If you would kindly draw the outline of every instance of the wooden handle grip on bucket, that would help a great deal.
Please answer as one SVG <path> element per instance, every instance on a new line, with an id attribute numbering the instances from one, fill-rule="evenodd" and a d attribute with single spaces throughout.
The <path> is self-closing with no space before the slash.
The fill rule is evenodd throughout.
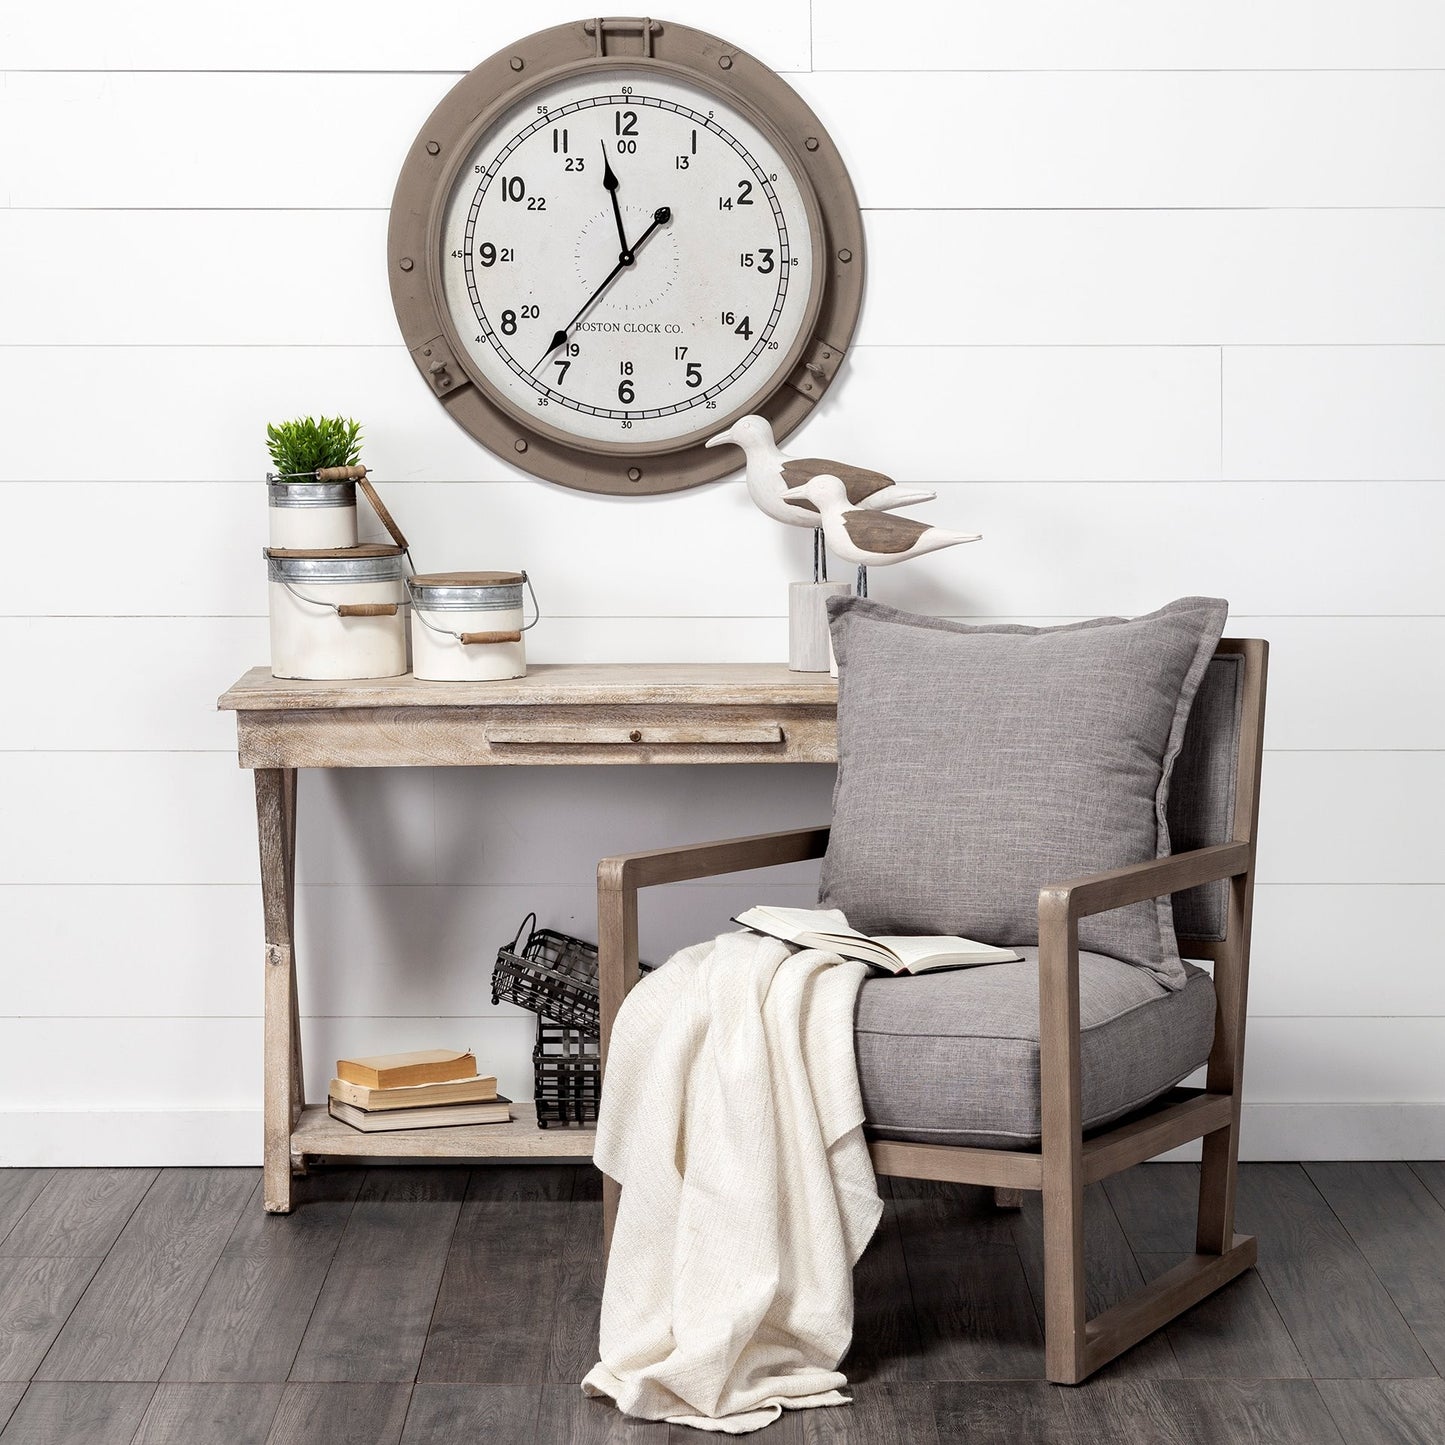
<path id="1" fill-rule="evenodd" d="M 335 608 L 339 617 L 368 617 L 395 616 L 398 611 L 398 604 L 371 603 L 373 604 L 341 604 Z"/>
<path id="2" fill-rule="evenodd" d="M 321 482 L 362 481 L 367 477 L 367 468 L 363 465 L 346 466 L 332 467 L 319 469 L 316 473 L 316 479 Z"/>
<path id="3" fill-rule="evenodd" d="M 460 641 L 465 645 L 487 644 L 517 642 L 521 641 L 521 633 L 518 629 L 507 631 L 475 632 L 466 632 L 459 634 Z"/>

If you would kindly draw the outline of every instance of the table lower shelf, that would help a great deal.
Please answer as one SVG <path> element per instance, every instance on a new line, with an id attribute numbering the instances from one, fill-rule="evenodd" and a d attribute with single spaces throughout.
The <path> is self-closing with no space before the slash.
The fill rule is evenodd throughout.
<path id="1" fill-rule="evenodd" d="M 553 1125 L 544 1130 L 537 1127 L 535 1104 L 514 1102 L 510 1106 L 514 1118 L 507 1124 L 467 1125 L 366 1133 L 331 1117 L 324 1106 L 305 1107 L 290 1138 L 292 1155 L 342 1157 L 437 1158 L 491 1157 L 496 1158 L 591 1158 L 596 1129 Z"/>

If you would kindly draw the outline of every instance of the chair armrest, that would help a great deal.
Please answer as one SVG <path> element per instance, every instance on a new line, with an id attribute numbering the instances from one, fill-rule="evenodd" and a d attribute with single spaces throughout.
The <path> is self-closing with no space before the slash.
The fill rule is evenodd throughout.
<path id="1" fill-rule="evenodd" d="M 623 890 L 750 870 L 822 857 L 827 847 L 829 828 L 814 827 L 621 855 L 602 859 L 598 866 L 598 889 Z"/>
<path id="2" fill-rule="evenodd" d="M 1040 1090 L 1046 1194 L 1051 1187 L 1080 1187 L 1082 1138 L 1078 925 L 1079 919 L 1210 882 L 1247 873 L 1252 865 L 1252 847 L 1242 841 L 1188 851 L 1042 888 L 1038 906 L 1039 932 Z"/>
<path id="3" fill-rule="evenodd" d="M 1046 915 L 1054 919 L 1069 918 L 1075 920 L 1244 873 L 1250 866 L 1250 846 L 1244 842 L 1232 842 L 1179 853 L 1053 885 L 1040 891 L 1039 912 L 1041 924 Z"/>
<path id="4" fill-rule="evenodd" d="M 825 853 L 829 834 L 827 826 L 808 828 L 615 856 L 598 862 L 599 993 L 601 1048 L 604 1066 L 613 1022 L 628 991 L 638 980 L 637 897 L 639 888 L 820 858 Z"/>

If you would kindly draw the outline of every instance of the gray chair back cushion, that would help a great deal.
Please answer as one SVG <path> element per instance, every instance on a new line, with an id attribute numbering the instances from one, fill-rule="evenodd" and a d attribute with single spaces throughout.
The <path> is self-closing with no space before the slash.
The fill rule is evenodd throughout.
<path id="1" fill-rule="evenodd" d="M 833 598 L 828 605 L 839 668 L 839 760 L 831 833 L 820 884 L 820 903 L 843 909 L 854 926 L 868 933 L 947 933 L 1013 947 L 1038 943 L 1038 890 L 1070 879 L 1155 858 L 1171 851 L 1167 812 L 1171 778 L 1195 693 L 1214 653 L 1228 609 L 1219 599 L 1186 598 L 1134 619 L 1102 618 L 1056 628 L 965 624 L 907 613 L 859 598 Z M 1080 921 L 1080 947 L 1144 968 L 1170 990 L 1185 984 L 1169 898 L 1142 902 Z"/>
<path id="2" fill-rule="evenodd" d="M 1190 712 L 1181 750 L 1174 767 L 1167 813 L 1172 852 L 1181 852 L 1231 841 L 1232 837 L 1242 715 L 1244 672 L 1243 654 L 1216 654 L 1207 668 Z M 1176 932 L 1182 938 L 1222 941 L 1226 936 L 1228 881 L 1219 881 L 1175 895 L 1172 901 Z"/>

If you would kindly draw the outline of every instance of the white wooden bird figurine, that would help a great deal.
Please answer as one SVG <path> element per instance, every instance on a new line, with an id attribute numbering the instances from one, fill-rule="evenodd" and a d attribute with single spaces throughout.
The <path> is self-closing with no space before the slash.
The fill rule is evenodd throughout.
<path id="1" fill-rule="evenodd" d="M 909 518 L 850 507 L 847 489 L 840 478 L 823 472 L 791 490 L 786 504 L 801 508 L 810 502 L 820 515 L 828 547 L 838 556 L 858 566 L 858 595 L 867 596 L 867 567 L 891 565 L 950 546 L 981 540 L 981 534 L 965 534 L 919 523 Z"/>
<path id="2" fill-rule="evenodd" d="M 792 458 L 779 451 L 769 422 L 765 417 L 749 414 L 704 443 L 709 448 L 725 444 L 738 445 L 746 458 L 745 480 L 751 500 L 766 515 L 786 525 L 810 527 L 820 532 L 816 506 L 805 500 L 793 505 L 797 490 L 817 476 L 827 474 L 841 481 L 849 505 L 869 511 L 883 511 L 934 500 L 936 492 L 906 489 L 882 473 L 822 458 Z M 826 579 L 826 563 L 815 540 L 815 581 L 819 572 Z"/>

